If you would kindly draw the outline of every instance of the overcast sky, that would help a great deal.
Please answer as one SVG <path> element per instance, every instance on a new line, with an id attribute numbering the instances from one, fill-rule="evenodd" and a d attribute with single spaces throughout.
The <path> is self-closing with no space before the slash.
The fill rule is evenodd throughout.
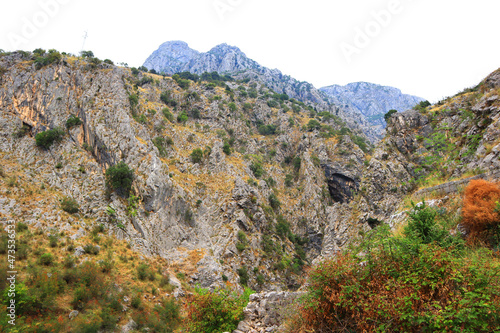
<path id="1" fill-rule="evenodd" d="M 179 0 L 143 1 L 53 0 L 3 0 L 0 5 L 0 48 L 9 51 L 20 49 L 31 51 L 39 47 L 78 54 L 82 48 L 92 50 L 97 57 L 125 63 L 137 67 L 163 42 L 171 40 L 182 40 L 198 51 L 204 52 L 223 42 L 239 47 L 249 57 L 269 68 L 276 68 L 298 80 L 312 82 L 316 87 L 360 81 L 364 81 L 397 87 L 405 93 L 421 96 L 434 102 L 480 82 L 483 78 L 500 66 L 499 19 L 500 1 L 496 0 L 433 0 Z M 83 47 L 85 30 L 89 35 Z"/>

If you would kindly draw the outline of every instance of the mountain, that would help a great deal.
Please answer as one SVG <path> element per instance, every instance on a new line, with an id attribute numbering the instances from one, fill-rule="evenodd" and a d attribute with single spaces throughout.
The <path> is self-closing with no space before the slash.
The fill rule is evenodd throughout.
<path id="1" fill-rule="evenodd" d="M 278 69 L 269 69 L 248 58 L 239 48 L 225 44 L 220 44 L 204 54 L 190 48 L 185 42 L 177 41 L 170 41 L 163 44 L 146 59 L 144 66 L 149 69 L 153 69 L 159 73 L 173 74 L 186 71 L 200 75 L 205 72 L 215 72 L 229 74 L 240 80 L 250 79 L 261 82 L 278 93 L 286 94 L 292 98 L 314 105 L 322 111 L 326 110 L 339 115 L 352 126 L 359 125 L 370 140 L 374 143 L 381 138 L 386 125 L 383 115 L 391 109 L 403 111 L 411 108 L 424 99 L 419 97 L 403 94 L 399 89 L 380 85 L 363 82 L 351 83 L 345 86 L 334 85 L 317 89 L 312 84 L 299 81 L 287 75 L 282 74 Z"/>
<path id="2" fill-rule="evenodd" d="M 150 69 L 155 69 L 158 73 L 162 72 L 172 74 L 183 71 L 185 65 L 197 57 L 201 53 L 188 47 L 188 44 L 182 41 L 173 41 L 162 44 L 159 49 L 149 56 L 144 65 Z"/>
<path id="3" fill-rule="evenodd" d="M 374 147 L 367 143 L 359 127 L 354 127 L 333 112 L 316 112 L 312 106 L 278 95 L 261 81 L 199 81 L 159 75 L 117 66 L 93 57 L 77 57 L 39 49 L 34 52 L 0 52 L 0 222 L 7 227 L 0 229 L 1 290 L 7 290 L 7 245 L 15 223 L 17 286 L 22 302 L 17 303 L 16 331 L 111 331 L 117 326 L 163 332 L 176 304 L 184 304 L 186 322 L 206 308 L 208 314 L 218 313 L 211 305 L 222 304 L 233 322 L 242 319 L 244 302 L 236 302 L 229 292 L 221 292 L 222 301 L 213 300 L 221 289 L 243 293 L 244 286 L 260 292 L 249 299 L 258 310 L 246 310 L 247 318 L 237 328 L 242 332 L 279 326 L 281 318 L 266 307 L 283 307 L 282 297 L 304 285 L 309 267 L 328 258 L 344 258 L 344 266 L 334 265 L 327 290 L 363 277 L 371 288 L 380 249 L 393 263 L 379 281 L 401 277 L 395 284 L 381 286 L 382 300 L 365 305 L 358 311 L 372 311 L 377 303 L 412 310 L 414 300 L 424 316 L 433 312 L 418 299 L 404 299 L 411 282 L 406 276 L 421 276 L 420 260 L 428 260 L 425 269 L 436 289 L 446 277 L 434 260 L 447 249 L 425 248 L 437 244 L 416 244 L 417 231 L 410 242 L 387 242 L 376 233 L 378 224 L 397 229 L 400 236 L 408 236 L 402 229 L 414 210 L 408 203 L 422 201 L 440 208 L 425 218 L 435 216 L 443 224 L 431 230 L 441 237 L 460 234 L 460 214 L 464 187 L 472 178 L 499 179 L 500 171 L 500 70 L 491 74 L 478 86 L 432 106 L 391 114 L 384 139 Z M 401 327 L 389 326 L 396 331 L 428 329 L 429 321 L 411 320 L 404 311 Z M 478 296 L 486 284 L 479 278 L 477 291 L 463 275 L 454 276 L 453 284 L 463 280 L 468 293 L 457 287 L 457 294 Z M 376 311 L 388 325 L 393 325 L 394 310 Z M 417 284 L 419 292 L 429 291 L 438 303 L 443 295 Z M 351 246 L 360 249 L 351 256 L 338 255 Z M 491 307 L 476 307 L 485 311 L 478 318 L 491 318 Z M 176 54 L 177 63 L 190 62 L 189 55 Z M 477 252 L 477 257 L 493 262 L 495 256 Z M 6 291 L 0 309 L 7 311 Z M 379 292 L 362 294 L 363 302 Z M 345 287 L 342 292 L 367 289 Z M 335 320 L 328 320 L 324 327 L 330 329 Z M 467 309 L 470 303 L 456 301 Z M 0 328 L 10 327 L 3 319 Z M 450 258 L 438 263 L 455 263 Z"/>
<path id="4" fill-rule="evenodd" d="M 262 83 L 277 93 L 287 95 L 292 98 L 313 106 L 320 112 L 327 111 L 340 117 L 352 127 L 360 127 L 371 142 L 377 142 L 381 137 L 381 131 L 377 128 L 372 128 L 364 115 L 356 108 L 349 105 L 345 107 L 337 102 L 333 103 L 325 93 L 317 89 L 310 83 L 297 80 L 288 75 L 284 75 L 281 71 L 264 67 L 246 56 L 239 48 L 225 44 L 218 45 L 207 52 L 203 53 L 190 49 L 185 42 L 171 41 L 163 44 L 147 58 L 143 65 L 149 69 L 153 69 L 158 73 L 172 74 L 186 71 L 199 75 L 205 72 L 217 72 L 221 74 L 229 74 L 236 79 Z"/>
<path id="5" fill-rule="evenodd" d="M 170 41 L 163 44 L 146 59 L 144 66 L 149 69 L 153 69 L 160 73 L 172 74 L 185 71 L 197 74 L 201 74 L 205 72 L 229 73 L 240 79 L 250 78 L 251 79 L 258 79 L 265 83 L 268 87 L 279 93 L 286 93 L 292 98 L 296 98 L 304 102 L 310 102 L 325 105 L 325 96 L 314 88 L 312 84 L 301 82 L 281 73 L 278 69 L 269 69 L 259 64 L 255 61 L 249 58 L 238 48 L 224 43 L 216 46 L 207 52 L 203 53 L 190 49 L 186 43 L 178 41 Z"/>
<path id="6" fill-rule="evenodd" d="M 347 105 L 357 110 L 366 117 L 370 124 L 379 128 L 385 128 L 386 124 L 384 118 L 384 114 L 391 110 L 404 111 L 412 108 L 425 99 L 415 96 L 404 94 L 399 89 L 387 86 L 364 82 L 350 83 L 344 86 L 338 85 L 332 85 L 318 89 L 324 92 L 331 98 L 334 103 L 346 106 Z"/>

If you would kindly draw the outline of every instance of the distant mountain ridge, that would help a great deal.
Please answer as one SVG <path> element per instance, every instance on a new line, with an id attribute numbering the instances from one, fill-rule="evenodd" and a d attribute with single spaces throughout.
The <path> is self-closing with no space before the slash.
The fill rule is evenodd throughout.
<path id="1" fill-rule="evenodd" d="M 341 107 L 336 103 L 332 103 L 326 93 L 322 92 L 314 87 L 311 83 L 296 80 L 289 75 L 285 75 L 277 69 L 270 69 L 249 58 L 237 47 L 226 44 L 221 44 L 204 53 L 191 49 L 184 41 L 170 41 L 164 43 L 147 58 L 143 65 L 150 70 L 153 69 L 159 73 L 172 74 L 187 71 L 198 75 L 207 72 L 217 72 L 221 74 L 228 74 L 239 80 L 248 79 L 261 82 L 274 91 L 281 94 L 286 94 L 291 98 L 296 99 L 313 106 L 319 111 L 328 111 L 342 118 L 352 128 L 360 128 L 372 142 L 379 141 L 382 132 L 372 129 L 365 117 L 357 109 L 350 107 Z"/>
<path id="2" fill-rule="evenodd" d="M 354 108 L 364 115 L 373 126 L 377 126 L 385 128 L 386 124 L 383 117 L 389 110 L 394 109 L 401 112 L 409 109 L 425 99 L 419 97 L 402 93 L 400 89 L 367 82 L 354 82 L 344 86 L 338 85 L 333 85 L 320 88 L 319 90 L 326 93 L 334 103 Z"/>
<path id="3" fill-rule="evenodd" d="M 207 52 L 199 52 L 190 48 L 186 42 L 180 41 L 169 41 L 164 43 L 147 58 L 143 65 L 150 70 L 154 69 L 157 73 L 173 74 L 185 71 L 200 75 L 205 72 L 217 72 L 221 74 L 229 74 L 236 79 L 247 79 L 259 81 L 276 92 L 315 106 L 320 111 L 327 110 L 341 117 L 352 127 L 360 127 L 369 139 L 374 143 L 383 137 L 385 125 L 383 115 L 392 108 L 401 111 L 409 109 L 424 99 L 418 97 L 402 94 L 400 89 L 363 82 L 352 83 L 345 86 L 335 85 L 318 89 L 310 83 L 296 80 L 289 75 L 285 75 L 277 69 L 270 69 L 249 58 L 237 47 L 223 43 L 214 47 Z"/>
<path id="4" fill-rule="evenodd" d="M 249 78 L 259 80 L 278 93 L 285 93 L 291 97 L 307 102 L 317 103 L 325 106 L 328 104 L 326 95 L 315 88 L 312 84 L 299 81 L 281 73 L 278 69 L 270 69 L 263 66 L 248 57 L 237 47 L 228 45 L 224 43 L 216 46 L 207 52 L 201 53 L 190 48 L 187 43 L 180 41 L 170 41 L 164 43 L 145 60 L 144 66 L 149 69 L 153 69 L 159 73 L 172 74 L 185 71 L 197 74 L 208 72 L 229 73 L 239 79 Z"/>

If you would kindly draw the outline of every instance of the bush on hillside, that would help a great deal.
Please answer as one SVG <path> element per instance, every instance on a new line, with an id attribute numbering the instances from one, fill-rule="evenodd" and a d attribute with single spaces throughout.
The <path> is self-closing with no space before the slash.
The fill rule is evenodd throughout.
<path id="1" fill-rule="evenodd" d="M 472 242 L 480 241 L 494 246 L 498 245 L 500 218 L 500 213 L 498 209 L 500 198 L 500 187 L 498 183 L 494 183 L 481 179 L 476 180 L 471 180 L 465 191 L 462 210 L 462 223 L 467 230 L 468 234 L 468 239 Z"/>
<path id="2" fill-rule="evenodd" d="M 109 188 L 121 192 L 126 196 L 128 196 L 132 185 L 134 173 L 125 162 L 120 162 L 114 166 L 109 167 L 106 171 L 105 175 L 106 179 L 106 183 Z"/>
<path id="3" fill-rule="evenodd" d="M 78 212 L 79 210 L 79 206 L 78 202 L 74 199 L 66 196 L 61 201 L 61 209 L 71 214 L 74 214 Z"/>
<path id="4" fill-rule="evenodd" d="M 66 122 L 66 128 L 70 129 L 71 128 L 75 126 L 81 125 L 83 123 L 81 119 L 78 117 L 74 115 L 71 115 Z"/>
<path id="5" fill-rule="evenodd" d="M 250 294 L 254 293 L 249 289 L 245 289 L 244 293 L 239 296 L 226 290 L 211 292 L 205 289 L 196 289 L 195 294 L 188 296 L 186 303 L 186 328 L 188 333 L 195 333 L 202 332 L 206 333 L 231 332 L 237 328 L 239 322 L 244 319 L 243 309 L 248 302 Z"/>
<path id="6" fill-rule="evenodd" d="M 203 151 L 199 148 L 195 148 L 190 155 L 191 159 L 193 163 L 199 163 L 202 161 L 203 157 Z"/>
<path id="7" fill-rule="evenodd" d="M 435 217 L 426 207 L 414 213 L 420 215 L 413 220 L 421 226 L 410 226 L 405 234 L 416 233 L 411 237 L 391 237 L 388 225 L 382 225 L 367 233 L 359 246 L 334 258 L 323 261 L 309 272 L 308 291 L 300 303 L 299 315 L 293 317 L 288 324 L 289 332 L 299 333 L 308 332 L 488 332 L 500 325 L 500 279 L 494 267 L 498 265 L 492 258 L 492 254 L 487 251 L 469 259 L 462 259 L 462 255 L 438 245 L 444 243 L 438 234 L 446 238 L 450 236 L 433 232 Z"/>
<path id="8" fill-rule="evenodd" d="M 47 149 L 55 142 L 61 142 L 64 135 L 64 131 L 60 128 L 56 127 L 56 128 L 38 133 L 35 137 L 36 145 L 43 148 Z"/>

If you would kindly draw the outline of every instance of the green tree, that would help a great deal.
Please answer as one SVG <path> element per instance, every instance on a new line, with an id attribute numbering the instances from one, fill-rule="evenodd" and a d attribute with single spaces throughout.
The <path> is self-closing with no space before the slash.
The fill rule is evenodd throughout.
<path id="1" fill-rule="evenodd" d="M 94 53 L 91 51 L 81 51 L 80 54 L 83 58 L 92 58 L 94 57 Z"/>
<path id="2" fill-rule="evenodd" d="M 130 169 L 128 165 L 122 161 L 115 165 L 108 168 L 105 174 L 106 182 L 109 188 L 123 193 L 127 197 L 129 194 L 132 186 L 134 171 Z"/>
<path id="3" fill-rule="evenodd" d="M 311 119 L 308 123 L 307 125 L 307 129 L 310 131 L 311 131 L 322 128 L 320 122 L 315 119 Z"/>
<path id="4" fill-rule="evenodd" d="M 384 120 L 385 118 L 386 123 L 388 123 L 390 119 L 393 114 L 398 112 L 397 110 L 391 109 L 393 110 L 389 110 L 384 116 Z"/>
<path id="5" fill-rule="evenodd" d="M 35 136 L 36 145 L 43 148 L 47 149 L 55 142 L 61 142 L 64 135 L 64 131 L 60 128 L 56 127 L 56 128 L 38 133 Z"/>
<path id="6" fill-rule="evenodd" d="M 203 153 L 202 149 L 198 148 L 195 148 L 190 155 L 191 159 L 193 163 L 199 163 L 202 161 L 203 157 Z"/>

